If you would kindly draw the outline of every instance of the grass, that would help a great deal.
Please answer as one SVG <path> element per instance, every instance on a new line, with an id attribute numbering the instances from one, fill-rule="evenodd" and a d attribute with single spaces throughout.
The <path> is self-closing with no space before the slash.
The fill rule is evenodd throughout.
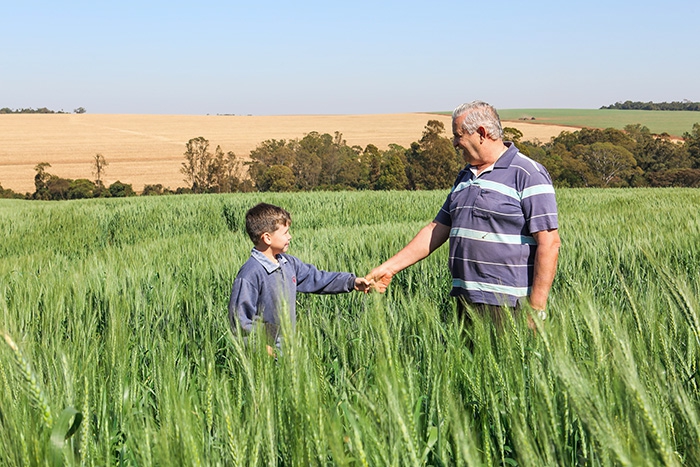
<path id="1" fill-rule="evenodd" d="M 568 125 L 574 127 L 609 128 L 623 129 L 628 124 L 640 124 L 649 128 L 652 133 L 660 134 L 665 132 L 672 136 L 682 137 L 684 133 L 691 131 L 695 123 L 700 123 L 700 112 L 686 111 L 662 111 L 587 109 L 507 109 L 498 111 L 500 116 L 503 120 L 517 120 L 524 117 L 536 117 L 531 123 Z"/>
<path id="2" fill-rule="evenodd" d="M 586 190 L 558 190 L 563 246 L 547 319 L 533 335 L 520 315 L 498 331 L 478 316 L 470 329 L 462 329 L 449 294 L 446 247 L 395 277 L 386 295 L 300 296 L 297 331 L 288 333 L 282 358 L 269 359 L 260 340 L 247 349 L 229 334 L 226 313 L 230 284 L 251 250 L 240 219 L 247 208 L 260 200 L 280 204 L 293 213 L 292 253 L 325 269 L 364 273 L 403 246 L 438 210 L 445 192 L 257 194 L 209 195 L 42 203 L 0 199 L 0 330 L 13 342 L 0 341 L 0 456 L 3 465 L 503 465 L 693 465 L 700 456 L 698 370 L 700 342 L 699 263 L 700 216 L 686 208 L 700 203 L 700 193 L 692 189 Z M 67 412 L 75 430 L 57 429 Z M 58 431 L 63 444 L 50 441 Z"/>
<path id="3" fill-rule="evenodd" d="M 640 124 L 647 127 L 653 133 L 657 134 L 666 133 L 672 136 L 681 138 L 686 132 L 691 132 L 694 124 L 700 123 L 700 112 L 690 111 L 656 111 L 604 109 L 499 109 L 498 112 L 506 127 L 509 121 L 519 121 L 524 118 L 527 123 L 550 125 L 556 125 L 571 126 L 577 128 L 583 127 L 604 129 L 609 128 L 623 129 L 627 125 Z M 451 112 L 435 112 L 444 115 L 451 115 Z"/>

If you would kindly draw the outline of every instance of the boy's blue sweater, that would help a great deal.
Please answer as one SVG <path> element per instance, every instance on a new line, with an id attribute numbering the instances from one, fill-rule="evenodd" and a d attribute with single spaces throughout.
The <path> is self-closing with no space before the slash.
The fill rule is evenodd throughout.
<path id="1" fill-rule="evenodd" d="M 305 263 L 293 256 L 285 254 L 277 255 L 278 264 L 274 263 L 261 252 L 254 248 L 250 257 L 240 269 L 233 284 L 229 305 L 229 320 L 234 332 L 239 327 L 246 335 L 253 330 L 257 321 L 261 320 L 265 323 L 268 336 L 277 341 L 280 321 L 279 310 L 288 310 L 291 324 L 294 325 L 296 321 L 296 292 L 323 294 L 334 294 L 354 291 L 356 275 L 345 272 L 329 272 L 318 270 L 315 266 Z"/>

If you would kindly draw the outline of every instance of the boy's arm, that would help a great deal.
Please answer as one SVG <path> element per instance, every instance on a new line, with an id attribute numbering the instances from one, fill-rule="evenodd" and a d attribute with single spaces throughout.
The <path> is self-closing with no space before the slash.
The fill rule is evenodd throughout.
<path id="1" fill-rule="evenodd" d="M 357 277 L 355 280 L 355 290 L 363 292 L 368 292 L 372 287 L 374 283 L 371 281 L 363 277 Z"/>
<path id="2" fill-rule="evenodd" d="M 235 333 L 236 328 L 241 328 L 245 334 L 252 332 L 254 323 L 257 313 L 257 305 L 259 292 L 256 286 L 246 279 L 237 278 L 234 282 L 228 307 L 229 313 L 229 320 L 231 328 Z"/>
<path id="3" fill-rule="evenodd" d="M 297 291 L 304 293 L 327 294 L 334 294 L 355 291 L 357 278 L 354 274 L 346 272 L 331 272 L 320 270 L 313 265 L 305 263 L 293 256 L 287 256 L 295 267 L 297 282 Z"/>

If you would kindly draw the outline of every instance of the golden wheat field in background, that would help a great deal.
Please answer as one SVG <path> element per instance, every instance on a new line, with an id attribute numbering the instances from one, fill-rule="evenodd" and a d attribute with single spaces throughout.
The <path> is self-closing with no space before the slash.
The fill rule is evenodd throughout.
<path id="1" fill-rule="evenodd" d="M 132 185 L 135 191 L 141 191 L 146 184 L 161 184 L 172 189 L 186 185 L 180 170 L 187 141 L 200 136 L 209 140 L 212 153 L 218 144 L 224 152 L 232 151 L 245 160 L 251 151 L 263 141 L 273 139 L 281 140 L 300 139 L 312 131 L 331 134 L 339 132 L 348 145 L 365 147 L 370 143 L 384 150 L 392 143 L 407 147 L 419 139 L 428 120 L 435 119 L 445 123 L 446 136 L 451 136 L 451 116 L 423 113 L 405 114 L 265 116 L 222 116 L 71 114 L 16 114 L 0 115 L 0 185 L 19 193 L 34 192 L 34 167 L 44 161 L 52 165 L 46 172 L 66 178 L 76 179 L 81 178 L 94 179 L 92 161 L 98 152 L 109 162 L 102 180 L 107 185 L 118 180 Z M 504 121 L 504 126 L 515 127 L 524 134 L 524 139 L 546 141 L 571 127 Z"/>

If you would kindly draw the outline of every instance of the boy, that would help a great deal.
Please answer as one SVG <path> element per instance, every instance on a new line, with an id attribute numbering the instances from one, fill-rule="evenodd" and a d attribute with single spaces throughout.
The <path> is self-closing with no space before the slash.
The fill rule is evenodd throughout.
<path id="1" fill-rule="evenodd" d="M 371 283 L 365 279 L 346 272 L 329 272 L 318 270 L 315 266 L 304 263 L 296 257 L 286 254 L 291 238 L 289 231 L 291 223 L 291 216 L 285 209 L 270 204 L 260 203 L 248 210 L 245 217 L 247 232 L 254 244 L 250 257 L 240 269 L 234 282 L 229 304 L 229 318 L 230 324 L 235 333 L 238 327 L 246 335 L 253 331 L 256 322 L 260 320 L 264 323 L 269 343 L 280 347 L 281 342 L 279 333 L 280 321 L 279 312 L 287 309 L 292 325 L 296 322 L 296 312 L 295 305 L 297 292 L 323 294 L 332 294 L 350 292 L 354 289 L 365 292 L 369 290 Z M 272 349 L 268 344 L 268 352 L 273 353 Z"/>

